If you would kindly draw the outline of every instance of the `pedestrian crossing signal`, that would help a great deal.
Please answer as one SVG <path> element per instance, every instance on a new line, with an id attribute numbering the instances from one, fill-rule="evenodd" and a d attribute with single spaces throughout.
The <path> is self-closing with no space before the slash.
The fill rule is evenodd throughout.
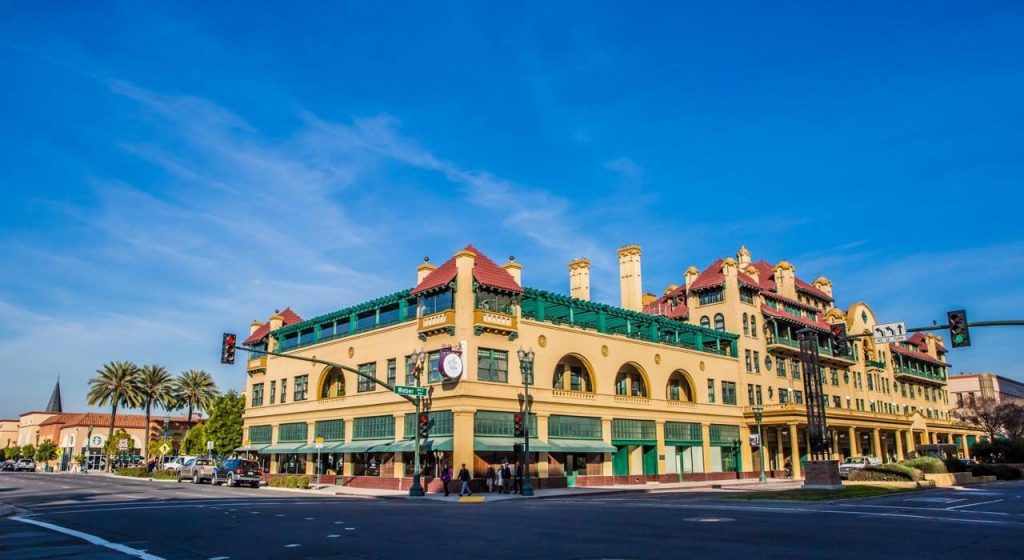
<path id="1" fill-rule="evenodd" d="M 524 417 L 524 413 L 514 413 L 514 437 L 525 437 Z"/>
<path id="2" fill-rule="evenodd" d="M 956 310 L 947 312 L 948 327 L 953 348 L 968 347 L 971 345 L 969 332 L 969 328 L 966 311 L 964 310 Z"/>
<path id="3" fill-rule="evenodd" d="M 235 348 L 236 338 L 235 334 L 229 333 L 224 333 L 222 339 L 222 345 L 221 364 L 234 364 L 235 358 Z"/>

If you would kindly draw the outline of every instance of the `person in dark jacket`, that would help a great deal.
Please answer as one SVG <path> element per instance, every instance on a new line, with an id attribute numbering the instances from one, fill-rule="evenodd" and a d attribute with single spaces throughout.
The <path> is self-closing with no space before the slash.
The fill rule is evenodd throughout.
<path id="1" fill-rule="evenodd" d="M 514 492 L 517 494 L 521 494 L 522 489 L 523 477 L 523 467 L 521 463 L 516 463 L 514 478 Z"/>
<path id="2" fill-rule="evenodd" d="M 445 494 L 445 496 L 449 496 L 449 484 L 452 479 L 452 470 L 447 464 L 443 464 L 441 470 L 440 478 L 442 482 Z"/>
<path id="3" fill-rule="evenodd" d="M 486 480 L 487 488 L 489 493 L 493 493 L 495 484 L 496 473 L 495 469 L 493 465 L 489 465 L 486 474 Z"/>
<path id="4" fill-rule="evenodd" d="M 469 488 L 469 484 L 471 477 L 469 472 L 466 467 L 465 463 L 463 463 L 458 475 L 458 479 L 461 483 L 459 494 L 460 497 L 464 495 L 473 495 Z"/>
<path id="5" fill-rule="evenodd" d="M 512 481 L 512 472 L 507 462 L 505 462 L 501 468 L 502 475 L 501 476 L 501 488 L 499 493 L 509 494 Z"/>

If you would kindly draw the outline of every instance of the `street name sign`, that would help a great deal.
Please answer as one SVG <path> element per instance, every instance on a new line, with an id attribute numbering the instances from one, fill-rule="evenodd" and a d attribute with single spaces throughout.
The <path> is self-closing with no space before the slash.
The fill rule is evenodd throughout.
<path id="1" fill-rule="evenodd" d="M 895 322 L 876 325 L 873 330 L 873 338 L 876 344 L 880 344 L 905 341 L 908 339 L 905 322 Z"/>
<path id="2" fill-rule="evenodd" d="M 422 397 L 426 397 L 427 393 L 427 388 L 423 387 L 407 386 L 395 386 L 394 392 L 398 395 Z"/>

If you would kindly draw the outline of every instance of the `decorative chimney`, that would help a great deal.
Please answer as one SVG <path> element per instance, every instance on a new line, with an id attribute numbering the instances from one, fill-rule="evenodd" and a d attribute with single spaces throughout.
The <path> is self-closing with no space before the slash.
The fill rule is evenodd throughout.
<path id="1" fill-rule="evenodd" d="M 272 352 L 276 351 L 277 347 L 276 338 L 271 334 L 275 331 L 283 326 L 284 322 L 284 319 L 277 310 L 269 319 L 269 332 L 267 348 L 268 351 Z"/>
<path id="2" fill-rule="evenodd" d="M 590 263 L 589 259 L 583 258 L 572 260 L 568 265 L 570 285 L 570 296 L 579 299 L 589 301 L 591 296 L 590 293 Z"/>
<path id="3" fill-rule="evenodd" d="M 504 270 L 506 270 L 519 286 L 522 286 L 522 265 L 515 261 L 515 256 L 509 256 L 509 260 L 503 265 Z"/>
<path id="4" fill-rule="evenodd" d="M 620 276 L 620 297 L 621 307 L 628 310 L 641 311 L 642 307 L 641 249 L 639 245 L 629 245 L 618 249 Z"/>
<path id="5" fill-rule="evenodd" d="M 782 295 L 793 299 L 797 299 L 795 284 L 795 267 L 790 263 L 786 261 L 781 261 L 773 268 L 776 287 L 776 292 Z"/>
<path id="6" fill-rule="evenodd" d="M 425 256 L 422 263 L 417 267 L 417 280 L 416 285 L 419 285 L 426 277 L 428 275 L 436 269 L 436 266 L 429 263 L 429 257 Z"/>
<path id="7" fill-rule="evenodd" d="M 824 276 L 820 276 L 814 280 L 812 284 L 814 287 L 826 293 L 831 297 L 833 296 L 832 288 L 832 284 L 830 280 Z"/>
<path id="8" fill-rule="evenodd" d="M 741 246 L 738 252 L 737 251 L 736 259 L 741 269 L 745 265 L 751 263 L 751 253 L 747 250 L 745 246 Z"/>
<path id="9" fill-rule="evenodd" d="M 259 328 L 264 324 L 262 323 L 254 320 L 250 325 L 250 333 L 248 334 L 252 335 Z"/>
<path id="10" fill-rule="evenodd" d="M 694 266 L 690 266 L 684 273 L 685 285 L 688 291 L 693 283 L 698 277 L 700 273 L 698 269 Z"/>

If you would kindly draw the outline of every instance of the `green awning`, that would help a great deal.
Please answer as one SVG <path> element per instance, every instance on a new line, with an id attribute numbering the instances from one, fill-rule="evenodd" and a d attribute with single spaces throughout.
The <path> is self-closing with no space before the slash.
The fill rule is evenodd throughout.
<path id="1" fill-rule="evenodd" d="M 339 448 L 344 445 L 344 442 L 338 441 L 334 442 L 324 442 L 323 447 L 318 450 L 315 444 L 306 444 L 296 452 L 300 453 L 306 453 L 315 454 L 319 451 L 321 453 L 330 453 L 339 452 Z"/>
<path id="2" fill-rule="evenodd" d="M 438 437 L 436 438 L 431 438 L 421 441 L 421 448 L 427 452 L 436 451 L 453 451 L 453 441 L 451 437 Z M 391 452 L 415 452 L 415 440 L 404 440 L 387 445 L 384 450 Z"/>
<path id="3" fill-rule="evenodd" d="M 501 452 L 503 451 L 512 452 L 514 444 L 524 442 L 519 438 L 484 436 L 474 436 L 474 450 L 481 451 L 494 451 Z M 536 452 L 559 451 L 550 444 L 536 439 L 530 438 L 530 452 Z"/>
<path id="4" fill-rule="evenodd" d="M 307 444 L 303 442 L 296 442 L 292 443 L 280 443 L 271 445 L 263 449 L 261 453 L 268 454 L 283 454 L 300 453 L 299 449 L 306 446 Z"/>
<path id="5" fill-rule="evenodd" d="M 362 453 L 360 452 L 384 452 L 387 446 L 395 443 L 394 440 L 386 439 L 388 440 L 359 440 L 346 443 L 336 448 L 334 452 Z"/>
<path id="6" fill-rule="evenodd" d="M 576 439 L 560 439 L 553 439 L 549 442 L 553 447 L 555 452 L 573 452 L 582 453 L 586 452 L 593 453 L 613 453 L 617 451 L 616 447 L 600 440 Z"/>
<path id="7" fill-rule="evenodd" d="M 257 444 L 255 445 L 242 446 L 234 449 L 235 452 L 262 453 L 265 453 L 265 449 L 270 446 L 267 444 Z"/>

